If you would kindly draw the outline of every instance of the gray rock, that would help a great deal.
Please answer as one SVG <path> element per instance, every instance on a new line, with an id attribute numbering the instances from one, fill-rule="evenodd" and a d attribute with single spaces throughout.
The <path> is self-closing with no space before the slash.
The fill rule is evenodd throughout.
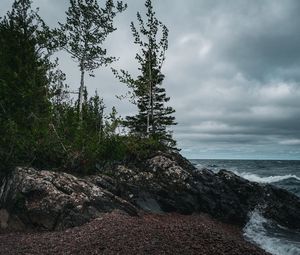
<path id="1" fill-rule="evenodd" d="M 120 198 L 108 191 L 86 180 L 78 178 L 69 174 L 46 171 L 39 171 L 29 168 L 17 168 L 10 177 L 3 180 L 0 189 L 0 222 L 2 228 L 12 229 L 33 228 L 48 230 L 57 230 L 80 225 L 92 219 L 97 217 L 103 213 L 118 209 L 122 210 L 131 215 L 137 215 L 137 211 L 135 207 L 126 201 Z"/>
<path id="2" fill-rule="evenodd" d="M 118 209 L 131 215 L 137 215 L 139 209 L 153 213 L 174 212 L 189 214 L 203 212 L 223 221 L 235 224 L 242 227 L 247 223 L 249 212 L 260 208 L 263 216 L 276 222 L 283 226 L 295 229 L 300 229 L 300 198 L 286 191 L 270 185 L 264 185 L 247 181 L 231 172 L 222 169 L 218 174 L 206 169 L 198 170 L 179 154 L 172 154 L 158 153 L 147 160 L 112 166 L 105 170 L 101 169 L 101 174 L 86 177 L 81 179 L 69 174 L 46 171 L 38 171 L 28 168 L 17 168 L 10 177 L 3 179 L 0 184 L 0 228 L 21 230 L 25 228 L 36 228 L 48 230 L 56 230 L 80 225 L 107 212 Z"/>
<path id="3" fill-rule="evenodd" d="M 176 212 L 186 214 L 201 212 L 207 213 L 220 220 L 242 226 L 247 223 L 249 212 L 259 208 L 264 216 L 277 222 L 281 225 L 286 227 L 300 229 L 300 198 L 282 189 L 277 188 L 271 185 L 264 185 L 248 181 L 240 177 L 229 171 L 223 170 L 216 174 L 208 169 L 198 170 L 190 163 L 178 154 L 169 154 L 159 153 L 146 161 L 122 166 L 118 166 L 109 173 L 115 184 L 115 194 L 122 196 L 125 200 L 129 201 L 141 209 L 154 212 Z"/>
<path id="4" fill-rule="evenodd" d="M 2 209 L 0 211 L 0 228 L 3 229 L 7 229 L 8 227 L 9 213 L 6 211 L 8 210 Z"/>

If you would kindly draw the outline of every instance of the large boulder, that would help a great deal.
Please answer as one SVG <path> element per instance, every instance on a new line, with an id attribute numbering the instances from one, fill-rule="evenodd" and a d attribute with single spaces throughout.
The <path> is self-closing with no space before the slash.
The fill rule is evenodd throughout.
<path id="1" fill-rule="evenodd" d="M 198 170 L 188 161 L 179 154 L 172 154 L 158 153 L 147 160 L 114 165 L 103 169 L 101 173 L 83 178 L 78 178 L 70 174 L 47 171 L 39 171 L 29 168 L 17 168 L 10 177 L 5 178 L 0 184 L 0 228 L 13 229 L 35 228 L 49 230 L 57 230 L 80 225 L 104 213 L 117 209 L 132 215 L 137 215 L 139 209 L 155 213 L 174 212 L 189 214 L 203 212 L 223 221 L 243 227 L 248 221 L 249 213 L 255 210 L 260 210 L 264 217 L 272 220 L 283 226 L 294 229 L 300 229 L 300 198 L 284 190 L 270 185 L 266 185 L 250 182 L 226 170 L 215 173 L 206 169 Z"/>
<path id="2" fill-rule="evenodd" d="M 137 215 L 137 211 L 135 207 L 129 203 L 106 190 L 84 179 L 81 179 L 69 174 L 47 171 L 39 171 L 29 168 L 17 168 L 10 176 L 4 179 L 0 187 L 0 226 L 5 229 L 18 230 L 33 228 L 44 230 L 57 230 L 80 225 L 97 217 L 102 213 L 109 212 L 116 209 L 121 210 L 131 215 Z"/>
<path id="3" fill-rule="evenodd" d="M 247 223 L 250 212 L 254 210 L 259 209 L 264 216 L 275 221 L 285 227 L 300 229 L 300 198 L 282 189 L 269 185 L 264 185 L 248 181 L 238 176 L 231 172 L 225 170 L 215 173 L 206 169 L 198 170 L 189 162 L 178 154 L 167 154 L 160 153 L 143 162 L 135 164 L 119 165 L 100 175 L 90 176 L 89 180 L 93 182 L 100 187 L 108 189 L 115 194 L 144 210 L 152 212 L 177 212 L 185 214 L 189 214 L 197 212 L 204 212 L 224 221 L 238 225 L 243 226 Z M 105 174 L 110 176 L 108 180 Z"/>

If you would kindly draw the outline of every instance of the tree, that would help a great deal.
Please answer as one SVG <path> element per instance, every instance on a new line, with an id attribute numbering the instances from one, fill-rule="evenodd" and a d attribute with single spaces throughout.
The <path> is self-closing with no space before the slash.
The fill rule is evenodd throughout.
<path id="1" fill-rule="evenodd" d="M 85 75 L 86 71 L 90 76 L 93 76 L 93 71 L 101 66 L 105 66 L 115 61 L 115 57 L 111 57 L 107 56 L 107 50 L 102 48 L 103 43 L 109 34 L 116 30 L 113 24 L 113 20 L 118 13 L 122 12 L 128 7 L 119 0 L 115 6 L 113 0 L 107 0 L 106 3 L 105 8 L 100 8 L 97 0 L 70 0 L 70 6 L 67 12 L 67 19 L 65 24 L 60 24 L 60 29 L 57 30 L 57 34 L 62 48 L 67 51 L 78 64 L 80 70 L 81 76 L 78 101 L 79 120 L 82 122 L 82 111 L 84 98 L 85 80 Z"/>
<path id="2" fill-rule="evenodd" d="M 31 0 L 17 0 L 13 3 L 12 10 L 0 21 L 0 128 L 1 132 L 0 143 L 0 147 L 1 167 L 15 163 L 14 160 L 22 162 L 26 161 L 29 162 L 34 160 L 35 147 L 43 140 L 42 135 L 48 131 L 48 121 L 51 117 L 50 82 L 50 69 L 54 66 L 50 62 L 49 57 L 55 48 L 50 39 L 50 30 L 39 16 L 37 11 L 31 10 Z"/>
<path id="3" fill-rule="evenodd" d="M 8 117 L 16 116 L 15 120 L 24 121 L 31 116 L 40 116 L 44 114 L 49 110 L 48 85 L 48 71 L 50 64 L 48 57 L 52 53 L 46 38 L 49 30 L 36 11 L 31 10 L 31 0 L 18 0 L 13 3 L 13 8 L 1 22 L 0 27 L 0 55 L 1 59 L 0 63 L 1 91 L 0 100 L 2 111 L 2 118 L 4 113 Z"/>
<path id="4" fill-rule="evenodd" d="M 132 132 L 144 137 L 150 137 L 155 138 L 171 147 L 175 147 L 175 142 L 172 138 L 171 132 L 167 130 L 167 126 L 176 125 L 175 118 L 171 115 L 175 112 L 172 108 L 164 105 L 171 99 L 166 96 L 165 89 L 161 86 L 165 76 L 162 73 L 162 66 L 165 60 L 165 54 L 168 47 L 168 29 L 163 23 L 156 18 L 153 8 L 151 0 L 146 0 L 145 5 L 147 9 L 146 17 L 147 17 L 146 23 L 138 11 L 137 18 L 139 25 L 139 31 L 133 22 L 130 24 L 134 39 L 134 43 L 140 47 L 141 53 L 136 53 L 136 58 L 140 65 L 139 70 L 142 73 L 135 79 L 126 71 L 122 70 L 119 72 L 113 69 L 113 71 L 118 78 L 130 88 L 130 95 L 131 101 L 137 105 L 138 109 L 138 114 L 134 116 L 130 116 L 126 117 L 126 124 Z"/>

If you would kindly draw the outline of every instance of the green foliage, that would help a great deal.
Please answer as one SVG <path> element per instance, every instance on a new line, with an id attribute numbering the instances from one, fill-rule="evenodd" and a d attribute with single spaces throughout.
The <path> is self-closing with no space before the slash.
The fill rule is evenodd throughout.
<path id="1" fill-rule="evenodd" d="M 79 90 L 78 107 L 80 123 L 81 126 L 83 115 L 83 101 L 85 86 L 85 74 L 87 71 L 90 76 L 94 76 L 93 71 L 101 66 L 105 66 L 116 60 L 116 57 L 107 57 L 107 51 L 102 45 L 109 34 L 110 34 L 116 30 L 113 24 L 113 21 L 117 14 L 124 11 L 128 6 L 120 1 L 119 0 L 115 6 L 114 0 L 107 0 L 104 8 L 100 8 L 97 0 L 70 0 L 70 7 L 66 13 L 67 17 L 65 24 L 60 24 L 60 29 L 56 29 L 56 36 L 58 39 L 58 43 L 64 50 L 68 52 L 71 56 L 78 64 L 81 74 L 81 80 Z"/>
<path id="2" fill-rule="evenodd" d="M 71 0 L 71 6 L 67 13 L 67 22 L 57 30 L 53 31 L 48 28 L 36 11 L 31 10 L 31 0 L 15 0 L 12 10 L 0 22 L 0 177 L 9 173 L 15 166 L 30 166 L 40 169 L 47 168 L 68 171 L 80 174 L 89 174 L 94 172 L 102 165 L 108 162 L 117 162 L 127 160 L 140 160 L 146 158 L 157 150 L 163 151 L 173 147 L 167 141 L 174 142 L 165 127 L 174 124 L 174 118 L 168 115 L 174 112 L 172 108 L 165 107 L 164 103 L 168 101 L 164 89 L 160 87 L 164 77 L 161 73 L 161 65 L 164 59 L 164 53 L 167 48 L 167 29 L 154 16 L 150 1 L 146 2 L 149 18 L 147 26 L 150 30 L 141 30 L 142 34 L 151 34 L 152 43 L 143 45 L 143 55 L 137 58 L 141 60 L 141 75 L 132 84 L 133 92 L 137 98 L 140 113 L 133 117 L 127 117 L 126 122 L 121 118 L 114 107 L 109 114 L 104 113 L 106 109 L 103 100 L 96 91 L 94 95 L 89 97 L 83 81 L 85 72 L 93 75 L 93 70 L 114 60 L 114 57 L 106 57 L 106 50 L 101 47 L 107 35 L 114 31 L 113 20 L 117 13 L 122 11 L 127 7 L 120 1 L 115 5 L 112 0 L 107 0 L 104 8 L 99 8 L 97 0 Z M 78 62 L 82 73 L 80 99 L 74 102 L 70 96 L 69 89 L 65 82 L 65 75 L 58 67 L 58 59 L 51 63 L 50 56 L 60 47 L 64 47 Z M 164 31 L 163 36 L 158 44 L 153 43 L 157 34 L 158 25 Z M 147 119 L 151 135 L 145 136 L 145 124 Z M 141 47 L 142 41 L 138 41 L 139 36 L 137 32 L 135 36 L 137 42 Z M 128 127 L 133 131 L 129 135 L 125 132 Z M 147 94 L 149 86 L 151 80 L 151 95 Z M 140 25 L 144 26 L 140 15 L 138 14 Z M 151 109 L 151 118 L 149 119 L 149 109 Z M 148 70 L 149 65 L 151 70 L 151 76 Z M 133 32 L 137 30 L 132 26 Z"/>
<path id="3" fill-rule="evenodd" d="M 49 70 L 54 66 L 50 63 L 49 58 L 53 49 L 51 43 L 45 43 L 52 40 L 45 40 L 50 36 L 48 27 L 44 23 L 36 11 L 31 10 L 31 1 L 27 0 L 19 0 L 14 2 L 12 10 L 0 23 L 0 126 L 1 130 L 0 147 L 0 153 L 1 161 L 0 172 L 7 171 L 16 164 L 20 162 L 24 162 L 28 163 L 33 162 L 37 159 L 35 152 L 38 146 L 43 147 L 43 137 L 48 137 L 48 128 L 47 121 L 51 115 L 51 104 L 49 96 L 50 81 L 49 76 Z"/>
<path id="4" fill-rule="evenodd" d="M 165 105 L 170 99 L 166 94 L 165 90 L 162 86 L 164 76 L 161 71 L 163 63 L 165 59 L 165 53 L 168 47 L 168 28 L 160 22 L 155 16 L 151 0 L 146 0 L 145 4 L 147 11 L 146 15 L 147 19 L 146 21 L 143 20 L 141 14 L 137 12 L 137 17 L 139 25 L 139 31 L 133 22 L 130 24 L 134 39 L 134 43 L 138 45 L 141 53 L 136 53 L 136 58 L 140 65 L 139 70 L 141 73 L 135 80 L 127 71 L 121 70 L 120 73 L 113 69 L 113 72 L 120 81 L 126 84 L 130 89 L 131 102 L 137 105 L 138 109 L 138 114 L 126 117 L 126 125 L 130 130 L 132 134 L 143 137 L 150 137 L 170 148 L 175 149 L 176 142 L 172 138 L 171 132 L 166 129 L 170 126 L 175 125 L 175 117 L 171 115 L 175 112 L 173 108 Z"/>
<path id="5" fill-rule="evenodd" d="M 97 0 L 70 0 L 70 6 L 67 12 L 67 19 L 65 24 L 60 24 L 60 28 L 57 32 L 60 40 L 60 44 L 66 51 L 70 53 L 73 59 L 78 62 L 81 67 L 92 74 L 93 70 L 101 66 L 110 63 L 116 59 L 113 57 L 107 57 L 107 50 L 102 48 L 103 43 L 109 34 L 116 30 L 113 24 L 113 20 L 118 13 L 123 11 L 128 7 L 121 2 L 118 2 L 116 6 L 112 0 L 107 0 L 106 3 L 105 8 L 100 8 Z"/>
<path id="6" fill-rule="evenodd" d="M 125 156 L 125 160 L 127 160 L 131 161 L 147 159 L 149 157 L 154 153 L 158 151 L 166 151 L 168 148 L 161 143 L 160 143 L 159 139 L 155 139 L 154 137 L 144 138 L 142 138 L 138 136 L 127 136 L 125 140 L 125 152 L 123 153 L 127 156 Z"/>

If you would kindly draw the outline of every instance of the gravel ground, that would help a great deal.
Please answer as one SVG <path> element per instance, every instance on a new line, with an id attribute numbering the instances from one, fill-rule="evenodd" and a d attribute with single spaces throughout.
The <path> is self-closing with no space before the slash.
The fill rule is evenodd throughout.
<path id="1" fill-rule="evenodd" d="M 135 254 L 178 254 L 219 255 L 224 254 L 233 255 L 259 255 L 268 254 L 253 245 L 243 240 L 240 230 L 235 227 L 217 222 L 205 215 L 194 215 L 186 216 L 175 214 L 158 215 L 146 214 L 139 217 L 131 217 L 118 212 L 113 212 L 82 226 L 60 232 L 18 233 L 4 233 L 0 234 L 0 254 L 6 255 L 17 254 L 27 255 L 60 254 L 122 254 L 126 255 Z"/>

